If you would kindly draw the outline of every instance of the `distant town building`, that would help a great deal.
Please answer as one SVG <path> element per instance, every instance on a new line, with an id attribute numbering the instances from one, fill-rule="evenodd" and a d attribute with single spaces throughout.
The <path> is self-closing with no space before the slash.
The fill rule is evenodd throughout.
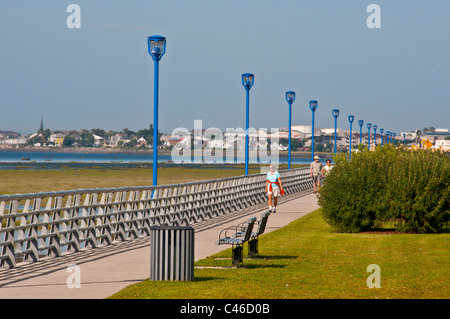
<path id="1" fill-rule="evenodd" d="M 27 140 L 26 138 L 21 136 L 16 136 L 18 137 L 9 137 L 0 139 L 0 144 L 5 145 L 12 145 L 10 146 L 17 145 L 22 145 L 27 144 Z"/>
<path id="2" fill-rule="evenodd" d="M 20 133 L 19 133 L 12 131 L 0 131 L 0 140 L 7 138 L 16 138 L 20 136 Z"/>
<path id="3" fill-rule="evenodd" d="M 103 146 L 104 140 L 104 138 L 100 136 L 93 134 L 94 140 L 94 147 L 99 147 Z"/>
<path id="4" fill-rule="evenodd" d="M 450 151 L 450 140 L 440 139 L 441 140 L 436 140 L 435 143 L 434 148 L 444 151 Z"/>
<path id="5" fill-rule="evenodd" d="M 61 133 L 56 133 L 58 134 L 53 133 L 55 134 L 51 134 L 49 138 L 49 142 L 53 143 L 55 146 L 60 147 L 63 145 L 63 142 L 66 135 Z"/>
<path id="6" fill-rule="evenodd" d="M 437 134 L 447 134 L 448 136 L 449 130 L 450 129 L 436 128 L 435 130 L 436 135 Z"/>
<path id="7" fill-rule="evenodd" d="M 137 140 L 137 146 L 140 147 L 148 147 L 147 140 L 146 142 L 145 138 L 141 137 Z"/>

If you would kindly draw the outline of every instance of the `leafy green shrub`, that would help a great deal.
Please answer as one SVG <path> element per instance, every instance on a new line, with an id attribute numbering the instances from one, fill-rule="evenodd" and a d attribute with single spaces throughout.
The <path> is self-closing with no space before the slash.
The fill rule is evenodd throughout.
<path id="1" fill-rule="evenodd" d="M 386 200 L 389 204 L 389 210 L 384 216 L 379 216 L 380 220 L 390 220 L 394 219 L 398 221 L 398 229 L 403 232 L 426 233 L 433 233 L 440 232 L 449 220 L 450 176 L 450 161 L 444 156 L 436 152 L 426 151 L 417 151 L 399 152 L 399 153 L 389 170 L 389 182 L 386 186 Z"/>
<path id="2" fill-rule="evenodd" d="M 366 147 L 360 147 L 359 152 L 353 153 L 350 161 L 343 153 L 335 158 L 336 164 L 327 178 L 325 184 L 320 191 L 319 203 L 322 207 L 324 219 L 332 226 L 342 232 L 354 232 L 367 231 L 380 226 L 383 222 L 394 221 L 398 230 L 405 232 L 441 232 L 449 220 L 450 172 L 450 160 L 444 155 L 425 150 L 411 151 L 402 148 L 398 149 L 391 145 L 378 147 L 375 151 L 368 151 Z"/>

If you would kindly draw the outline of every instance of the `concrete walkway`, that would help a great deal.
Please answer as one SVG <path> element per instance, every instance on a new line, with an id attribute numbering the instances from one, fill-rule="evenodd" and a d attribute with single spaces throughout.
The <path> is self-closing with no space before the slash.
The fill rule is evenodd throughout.
<path id="1" fill-rule="evenodd" d="M 35 298 L 56 299 L 62 298 L 67 299 L 81 298 L 86 299 L 96 299 L 108 297 L 127 286 L 144 280 L 149 277 L 150 265 L 150 239 L 148 237 L 123 242 L 95 249 L 90 249 L 76 253 L 70 253 L 58 258 L 47 258 L 35 263 L 23 263 L 12 269 L 0 269 L 0 299 L 12 298 L 17 299 Z M 193 225 L 195 229 L 195 260 L 198 260 L 230 247 L 214 245 L 222 228 L 236 225 L 252 216 L 259 218 L 262 212 L 267 211 L 267 203 L 254 206 L 250 209 L 238 211 L 218 218 Z M 266 229 L 266 233 L 280 228 L 318 208 L 316 196 L 309 191 L 301 194 L 294 194 L 287 197 L 282 197 L 277 208 L 277 213 L 270 215 Z M 81 277 L 81 283 L 79 288 L 69 288 L 66 282 L 73 273 L 68 271 L 69 265 L 78 265 Z"/>

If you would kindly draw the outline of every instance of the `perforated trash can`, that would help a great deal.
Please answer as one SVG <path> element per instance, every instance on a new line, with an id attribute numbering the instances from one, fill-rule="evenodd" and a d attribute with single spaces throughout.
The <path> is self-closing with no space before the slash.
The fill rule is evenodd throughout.
<path id="1" fill-rule="evenodd" d="M 150 281 L 192 281 L 194 277 L 194 229 L 189 226 L 154 226 L 150 228 L 151 232 L 151 240 L 150 247 L 151 251 L 150 262 Z"/>

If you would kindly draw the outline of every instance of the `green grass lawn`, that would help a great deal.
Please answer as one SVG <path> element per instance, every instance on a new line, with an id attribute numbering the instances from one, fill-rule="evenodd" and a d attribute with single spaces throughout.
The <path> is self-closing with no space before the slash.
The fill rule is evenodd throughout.
<path id="1" fill-rule="evenodd" d="M 220 259 L 231 257 L 230 248 L 208 258 L 196 262 L 196 266 L 225 266 L 221 268 L 195 268 L 195 281 L 189 282 L 152 282 L 148 280 L 130 286 L 111 296 L 111 298 L 232 298 L 236 299 L 261 298 L 433 298 L 450 298 L 450 253 L 450 234 L 382 234 L 376 233 L 345 234 L 335 232 L 322 218 L 319 209 L 291 223 L 285 227 L 262 236 L 259 245 L 261 259 L 244 259 L 245 268 L 225 268 L 231 264 L 231 259 Z M 366 268 L 371 264 L 378 264 L 381 270 L 381 288 L 367 288 L 368 273 Z"/>

